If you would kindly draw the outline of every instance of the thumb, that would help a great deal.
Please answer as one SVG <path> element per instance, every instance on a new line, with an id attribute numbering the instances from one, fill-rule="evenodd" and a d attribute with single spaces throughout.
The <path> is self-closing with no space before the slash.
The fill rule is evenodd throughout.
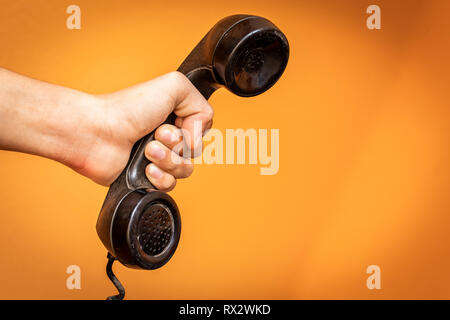
<path id="1" fill-rule="evenodd" d="M 175 125 L 182 129 L 182 133 L 184 137 L 184 142 L 191 151 L 191 155 L 198 156 L 202 149 L 202 137 L 204 132 L 212 126 L 213 110 L 208 102 L 189 80 L 186 76 L 179 72 L 172 72 L 161 77 L 154 79 L 154 89 L 159 88 L 160 92 L 164 92 L 169 99 L 168 103 L 162 107 L 166 109 L 161 111 L 164 117 L 159 119 L 158 127 L 164 121 L 171 112 L 175 113 L 177 117 Z"/>
<path id="2" fill-rule="evenodd" d="M 186 76 L 179 72 L 172 72 L 146 82 L 114 93 L 112 98 L 115 102 L 114 104 L 119 107 L 123 116 L 134 130 L 137 137 L 134 137 L 136 141 L 140 138 L 151 132 L 164 122 L 173 111 L 177 116 L 176 125 L 183 129 L 187 144 L 193 151 L 197 147 L 205 130 L 209 129 L 212 125 L 213 109 L 207 101 L 189 80 Z"/>
<path id="3" fill-rule="evenodd" d="M 177 127 L 181 128 L 185 143 L 191 150 L 196 157 L 200 151 L 201 152 L 203 134 L 212 126 L 212 121 L 214 113 L 212 108 L 208 102 L 189 80 L 182 74 L 178 72 L 169 75 L 174 78 L 173 81 L 178 83 L 176 90 L 172 91 L 174 101 L 174 107 L 173 111 L 177 116 L 175 124 Z"/>

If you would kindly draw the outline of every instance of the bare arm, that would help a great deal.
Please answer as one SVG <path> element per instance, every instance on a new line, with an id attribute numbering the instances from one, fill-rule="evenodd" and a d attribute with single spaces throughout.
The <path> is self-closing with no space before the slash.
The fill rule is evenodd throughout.
<path id="1" fill-rule="evenodd" d="M 155 140 L 146 147 L 146 156 L 154 163 L 147 168 L 147 176 L 154 185 L 160 189 L 169 190 L 175 186 L 176 179 L 189 176 L 193 169 L 189 161 L 174 161 L 176 157 L 171 150 L 182 136 L 180 128 L 186 129 L 193 136 L 193 121 L 201 121 L 203 131 L 211 126 L 213 113 L 211 107 L 190 82 L 181 73 L 173 72 L 144 83 L 108 95 L 94 95 L 28 78 L 0 68 L 0 149 L 29 153 L 49 158 L 60 162 L 101 184 L 109 186 L 125 167 L 133 144 L 143 136 L 157 128 L 172 111 L 177 113 L 177 126 L 165 125 L 158 128 Z M 199 141 L 196 136 L 192 141 Z"/>

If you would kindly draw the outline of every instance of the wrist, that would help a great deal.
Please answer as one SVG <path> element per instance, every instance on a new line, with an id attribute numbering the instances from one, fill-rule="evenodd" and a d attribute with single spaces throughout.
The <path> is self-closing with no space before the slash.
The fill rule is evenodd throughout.
<path id="1" fill-rule="evenodd" d="M 52 146 L 45 151 L 52 153 L 43 156 L 50 158 L 70 167 L 78 172 L 82 172 L 96 144 L 99 144 L 102 130 L 102 122 L 104 115 L 104 101 L 98 96 L 70 90 L 72 92 L 66 92 L 58 94 L 55 99 L 55 104 L 50 112 L 45 126 L 39 125 L 40 129 L 50 135 L 54 142 Z"/>
<path id="2" fill-rule="evenodd" d="M 75 110 L 73 120 L 68 126 L 60 127 L 63 131 L 61 137 L 63 140 L 63 154 L 59 154 L 58 161 L 70 167 L 79 173 L 102 185 L 110 185 L 120 173 L 126 165 L 134 141 L 130 134 L 131 127 L 124 118 L 122 114 L 123 106 L 117 103 L 112 99 L 112 95 L 92 95 L 81 93 L 80 96 L 69 103 L 68 110 Z"/>

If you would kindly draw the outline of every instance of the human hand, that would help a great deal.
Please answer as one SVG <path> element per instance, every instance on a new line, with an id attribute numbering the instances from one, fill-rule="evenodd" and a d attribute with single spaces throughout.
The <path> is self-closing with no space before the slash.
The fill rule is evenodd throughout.
<path id="1" fill-rule="evenodd" d="M 172 72 L 154 79 L 114 93 L 103 95 L 92 95 L 31 79 L 0 68 L 0 133 L 0 148 L 39 155 L 56 160 L 70 167 L 79 173 L 102 185 L 108 186 L 117 178 L 126 165 L 133 145 L 141 138 L 156 129 L 155 140 L 146 146 L 145 155 L 152 162 L 146 169 L 146 174 L 151 183 L 160 190 L 169 191 L 176 185 L 176 179 L 191 176 L 193 169 L 192 162 L 173 152 L 173 147 L 183 141 L 193 150 L 201 147 L 201 135 L 212 126 L 213 111 L 209 104 L 186 77 L 178 72 Z M 160 125 L 173 112 L 178 116 L 175 125 Z M 201 124 L 201 132 L 194 132 L 195 123 Z"/>
<path id="2" fill-rule="evenodd" d="M 144 83 L 111 94 L 98 96 L 99 101 L 98 110 L 99 114 L 98 123 L 94 126 L 96 133 L 95 140 L 91 139 L 92 143 L 89 152 L 80 154 L 83 158 L 81 166 L 76 166 L 75 170 L 101 184 L 108 185 L 114 181 L 126 165 L 133 145 L 141 138 L 156 129 L 155 140 L 149 143 L 145 149 L 145 155 L 152 163 L 146 167 L 146 176 L 155 187 L 161 190 L 170 191 L 175 187 L 177 179 L 189 177 L 193 171 L 193 165 L 191 159 L 182 157 L 182 150 L 172 150 L 183 141 L 192 151 L 200 149 L 202 134 L 212 126 L 213 111 L 210 105 L 185 76 L 178 72 L 173 72 Z M 165 124 L 159 126 L 173 112 L 178 116 L 174 125 Z M 195 132 L 195 122 L 200 123 L 201 131 Z"/>

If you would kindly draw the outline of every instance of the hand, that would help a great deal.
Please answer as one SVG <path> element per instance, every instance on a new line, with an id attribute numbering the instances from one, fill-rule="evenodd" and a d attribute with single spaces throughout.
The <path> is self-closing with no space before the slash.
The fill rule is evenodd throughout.
<path id="1" fill-rule="evenodd" d="M 100 112 L 105 116 L 100 116 L 98 127 L 102 128 L 97 135 L 97 141 L 92 144 L 92 148 L 85 158 L 83 164 L 78 171 L 100 183 L 108 185 L 117 177 L 126 165 L 132 146 L 135 142 L 155 129 L 173 112 L 177 115 L 176 126 L 167 124 L 159 127 L 155 134 L 155 140 L 146 146 L 145 155 L 152 163 L 146 168 L 146 174 L 151 183 L 160 190 L 170 191 L 174 187 L 178 178 L 185 178 L 191 175 L 193 171 L 193 165 L 190 159 L 182 159 L 180 155 L 171 151 L 183 139 L 182 128 L 184 133 L 190 134 L 190 138 L 183 140 L 190 144 L 191 149 L 197 148 L 202 136 L 194 132 L 194 121 L 199 121 L 202 129 L 200 134 L 211 127 L 213 114 L 212 108 L 186 77 L 180 73 L 173 72 L 145 83 L 108 95 L 98 97 L 103 101 L 100 106 Z M 100 124 L 107 123 L 106 127 Z"/>
<path id="2" fill-rule="evenodd" d="M 31 153 L 57 160 L 96 182 L 103 185 L 110 185 L 118 176 L 126 165 L 133 145 L 141 138 L 154 130 L 174 111 L 177 116 L 176 125 L 163 125 L 158 128 L 155 135 L 155 140 L 147 145 L 145 151 L 146 157 L 153 162 L 146 168 L 146 175 L 153 185 L 159 189 L 166 191 L 172 190 L 176 183 L 176 179 L 191 176 L 193 169 L 192 162 L 171 150 L 188 134 L 189 138 L 184 140 L 192 150 L 200 147 L 202 133 L 211 127 L 213 114 L 212 108 L 186 77 L 179 72 L 173 72 L 144 83 L 111 94 L 101 95 L 92 95 L 27 78 L 5 70 L 0 69 L 0 148 L 10 150 Z M 196 122 L 201 124 L 201 132 L 195 132 L 194 126 Z"/>

